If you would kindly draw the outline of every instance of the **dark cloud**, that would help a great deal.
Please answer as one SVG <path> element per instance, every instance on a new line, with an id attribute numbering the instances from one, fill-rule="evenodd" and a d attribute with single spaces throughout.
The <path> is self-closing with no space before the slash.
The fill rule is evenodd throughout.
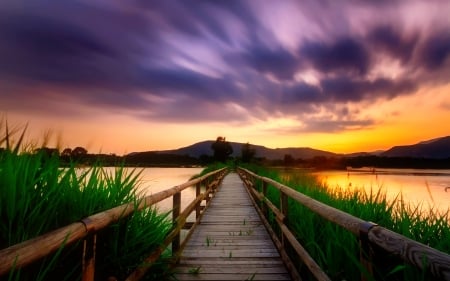
<path id="1" fill-rule="evenodd" d="M 281 99 L 284 104 L 309 103 L 320 103 L 327 99 L 323 94 L 319 87 L 301 82 L 303 83 L 298 83 L 291 87 L 287 87 L 283 92 L 283 95 Z"/>
<path id="2" fill-rule="evenodd" d="M 373 127 L 377 122 L 372 119 L 346 119 L 340 118 L 336 119 L 330 118 L 304 117 L 300 118 L 302 125 L 297 126 L 279 127 L 281 128 L 270 129 L 270 133 L 280 135 L 289 135 L 308 132 L 307 133 L 315 132 L 313 133 L 337 133 L 346 131 L 350 131 Z"/>
<path id="3" fill-rule="evenodd" d="M 115 51 L 96 38 L 86 29 L 45 18 L 26 18 L 20 20 L 16 19 L 8 22 L 8 29 L 3 28 L 0 32 L 0 37 L 3 42 L 8 42 L 8 46 L 0 47 L 3 53 L 2 58 L 3 63 L 0 69 L 2 75 L 15 76 L 21 79 L 41 80 L 54 83 L 95 83 L 105 80 L 109 80 L 111 73 L 98 71 L 101 66 L 101 60 L 107 61 L 116 59 L 117 55 Z M 100 64 L 92 64 L 96 61 Z"/>
<path id="4" fill-rule="evenodd" d="M 445 32 L 438 33 L 427 39 L 421 51 L 421 62 L 425 65 L 428 70 L 434 70 L 443 67 L 450 56 L 450 32 L 447 31 Z"/>
<path id="5" fill-rule="evenodd" d="M 366 101 L 372 101 L 380 99 L 390 99 L 396 96 L 412 93 L 417 89 L 417 85 L 411 81 L 407 80 L 399 81 L 395 81 L 384 78 L 380 78 L 373 81 L 359 79 L 346 76 L 341 76 L 332 78 L 325 78 L 320 81 L 320 85 L 312 85 L 302 82 L 286 88 L 283 91 L 283 95 L 281 101 L 286 104 L 294 104 L 303 103 L 318 104 L 330 102 L 339 103 L 344 103 Z"/>
<path id="6" fill-rule="evenodd" d="M 370 56 L 364 45 L 354 39 L 349 37 L 341 38 L 331 44 L 327 44 L 319 42 L 308 42 L 303 45 L 300 50 L 301 55 L 306 59 L 312 61 L 313 67 L 322 72 L 328 73 L 337 71 L 340 72 L 342 71 L 362 75 L 366 74 L 370 66 Z"/>
<path id="7" fill-rule="evenodd" d="M 321 86 L 323 91 L 326 95 L 328 101 L 339 102 L 357 102 L 365 100 L 373 100 L 385 98 L 391 99 L 392 98 L 399 95 L 413 93 L 416 89 L 417 85 L 411 81 L 407 80 L 397 81 L 391 80 L 384 78 L 379 78 L 373 81 L 356 79 L 349 77 L 342 76 L 340 77 L 325 79 L 321 81 Z"/>
<path id="8" fill-rule="evenodd" d="M 9 81 L 17 80 L 18 83 L 43 83 L 65 85 L 69 87 L 97 87 L 113 89 L 128 86 L 135 82 L 131 79 L 135 62 L 132 54 L 142 48 L 138 46 L 138 33 L 134 30 L 125 29 L 135 27 L 138 21 L 130 16 L 119 15 L 109 10 L 101 9 L 87 5 L 57 5 L 40 9 L 38 14 L 31 8 L 18 11 L 0 11 L 0 40 L 6 44 L 0 44 L 0 75 L 7 77 Z M 82 13 L 89 16 L 90 23 L 83 20 Z M 103 30 L 104 25 L 113 30 L 107 29 Z M 132 38 L 131 33 L 137 36 Z M 100 19 L 101 23 L 97 25 Z"/>
<path id="9" fill-rule="evenodd" d="M 143 88 L 151 89 L 155 92 L 165 96 L 188 96 L 194 99 L 203 99 L 212 102 L 217 102 L 231 100 L 239 101 L 239 91 L 230 80 L 225 77 L 219 78 L 210 77 L 199 73 L 184 69 L 146 69 L 142 71 L 140 79 Z"/>
<path id="10" fill-rule="evenodd" d="M 286 50 L 280 49 L 275 50 L 271 50 L 267 48 L 261 47 L 256 47 L 244 55 L 245 59 L 250 66 L 256 70 L 262 73 L 269 73 L 273 75 L 280 80 L 291 80 L 293 77 L 300 64 L 297 58 L 296 58 Z"/>
<path id="11" fill-rule="evenodd" d="M 227 19 L 223 17 L 227 15 L 235 15 L 234 20 L 241 19 L 244 24 L 254 25 L 254 19 L 253 15 L 244 1 L 236 1 L 232 0 L 228 1 L 176 1 L 172 0 L 164 1 L 142 1 L 138 1 L 140 7 L 145 7 L 152 15 L 153 20 L 155 24 L 153 32 L 170 32 L 182 34 L 188 36 L 199 38 L 203 38 L 208 35 L 211 35 L 217 39 L 231 45 L 234 34 L 230 33 L 227 27 Z"/>
<path id="12" fill-rule="evenodd" d="M 305 127 L 302 128 L 301 131 L 308 132 L 335 132 L 333 133 L 352 130 L 356 130 L 373 126 L 376 121 L 369 119 L 365 120 L 307 120 Z"/>
<path id="13" fill-rule="evenodd" d="M 416 32 L 411 35 L 405 35 L 403 34 L 393 26 L 386 25 L 382 25 L 377 27 L 371 31 L 368 37 L 370 44 L 373 48 L 373 52 L 379 52 L 381 51 L 386 53 L 392 58 L 401 60 L 403 64 L 409 62 L 412 57 L 414 49 L 417 45 L 419 36 Z"/>

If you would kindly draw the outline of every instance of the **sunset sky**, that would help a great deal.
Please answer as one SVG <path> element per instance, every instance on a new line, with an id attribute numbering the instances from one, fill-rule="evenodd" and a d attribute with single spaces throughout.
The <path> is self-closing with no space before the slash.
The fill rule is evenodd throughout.
<path id="1" fill-rule="evenodd" d="M 409 144 L 450 134 L 450 1 L 324 1 L 238 1 L 230 0 L 202 1 L 88 0 L 82 1 L 2 0 L 0 6 L 0 119 L 7 119 L 10 126 L 20 127 L 28 123 L 28 140 L 41 140 L 47 131 L 53 132 L 53 140 L 63 147 L 84 146 L 91 152 L 124 154 L 128 152 L 177 148 L 224 135 L 228 140 L 275 147 L 311 147 L 340 153 L 386 149 L 398 144 Z"/>

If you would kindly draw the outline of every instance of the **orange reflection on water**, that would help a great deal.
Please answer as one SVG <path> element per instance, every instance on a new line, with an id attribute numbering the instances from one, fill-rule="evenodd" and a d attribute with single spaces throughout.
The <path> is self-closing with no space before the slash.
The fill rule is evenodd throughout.
<path id="1" fill-rule="evenodd" d="M 200 173 L 204 168 L 154 168 L 142 168 L 141 173 L 138 190 L 142 196 L 148 196 L 184 183 L 190 180 L 192 176 Z M 195 186 L 182 190 L 181 203 L 181 208 L 184 209 L 196 196 Z M 172 210 L 172 199 L 171 197 L 156 204 L 160 211 L 165 212 Z"/>
<path id="2" fill-rule="evenodd" d="M 364 171 L 328 171 L 314 172 L 313 174 L 317 176 L 319 180 L 332 188 L 337 187 L 345 189 L 363 189 L 367 192 L 371 191 L 377 193 L 381 188 L 381 192 L 385 193 L 388 200 L 393 200 L 397 197 L 402 197 L 405 203 L 409 203 L 414 206 L 421 205 L 423 210 L 430 209 L 438 210 L 445 213 L 450 207 L 450 189 L 445 188 L 450 186 L 450 170 L 426 170 L 404 169 L 383 169 L 369 170 Z"/>

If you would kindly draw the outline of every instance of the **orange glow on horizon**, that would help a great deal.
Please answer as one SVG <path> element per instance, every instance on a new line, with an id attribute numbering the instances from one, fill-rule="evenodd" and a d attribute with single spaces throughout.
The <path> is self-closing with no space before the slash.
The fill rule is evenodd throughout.
<path id="1" fill-rule="evenodd" d="M 406 145 L 450 135 L 450 107 L 447 96 L 450 91 L 450 84 L 427 92 L 423 90 L 413 95 L 401 97 L 388 102 L 372 104 L 361 110 L 377 122 L 371 127 L 332 133 L 283 132 L 283 128 L 295 128 L 300 122 L 286 118 L 272 118 L 263 122 L 234 125 L 223 123 L 197 123 L 181 124 L 144 121 L 131 116 L 107 113 L 86 115 L 78 117 L 69 116 L 56 119 L 51 116 L 36 116 L 15 113 L 6 115 L 10 126 L 22 126 L 29 122 L 27 135 L 32 144 L 40 146 L 46 132 L 51 132 L 53 137 L 48 146 L 59 146 L 59 148 L 83 146 L 93 153 L 113 153 L 121 155 L 136 151 L 163 150 L 180 148 L 205 140 L 213 140 L 218 136 L 225 136 L 228 141 L 261 145 L 271 148 L 296 147 L 308 147 L 338 153 L 368 152 L 388 149 L 396 145 Z M 281 133 L 276 133 L 279 129 Z"/>

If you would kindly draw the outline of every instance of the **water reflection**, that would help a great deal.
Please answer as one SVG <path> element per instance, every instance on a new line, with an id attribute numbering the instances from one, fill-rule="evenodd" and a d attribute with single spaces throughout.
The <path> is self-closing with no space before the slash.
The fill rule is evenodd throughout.
<path id="1" fill-rule="evenodd" d="M 148 196 L 186 182 L 194 175 L 199 174 L 204 168 L 145 168 L 141 170 L 142 171 L 137 191 L 144 196 Z M 190 187 L 181 192 L 181 209 L 185 208 L 195 197 L 195 187 Z M 156 204 L 159 210 L 164 212 L 172 210 L 172 197 L 171 197 Z"/>
<path id="2" fill-rule="evenodd" d="M 433 209 L 446 212 L 450 206 L 450 170 L 426 170 L 404 169 L 376 169 L 373 170 L 326 171 L 313 172 L 321 182 L 326 184 L 330 187 L 337 187 L 347 189 L 359 189 L 363 188 L 366 192 L 372 191 L 376 193 L 380 190 L 386 193 L 388 199 L 392 200 L 401 194 L 405 203 L 410 203 L 416 206 L 420 204 L 425 209 Z"/>

